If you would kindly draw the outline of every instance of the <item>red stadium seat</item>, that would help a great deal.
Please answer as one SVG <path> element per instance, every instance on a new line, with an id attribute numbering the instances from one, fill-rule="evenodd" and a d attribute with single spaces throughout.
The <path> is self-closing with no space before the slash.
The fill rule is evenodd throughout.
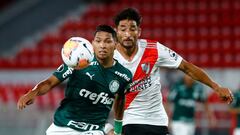
<path id="1" fill-rule="evenodd" d="M 0 84 L 0 97 L 1 101 L 5 104 L 7 104 L 9 100 L 8 95 L 7 86 L 2 84 Z"/>
<path id="2" fill-rule="evenodd" d="M 196 0 L 198 1 L 186 0 L 181 1 L 175 0 L 171 0 L 167 1 L 163 0 L 151 0 L 147 1 L 143 0 L 122 0 L 118 3 L 112 3 L 104 5 L 105 4 L 100 5 L 92 4 L 79 18 L 69 19 L 64 22 L 58 29 L 59 32 L 55 32 L 54 34 L 50 34 L 46 33 L 41 40 L 37 42 L 34 49 L 22 49 L 16 56 L 16 57 L 9 60 L 0 59 L 0 68 L 52 68 L 62 62 L 57 62 L 62 58 L 58 56 L 58 50 L 69 37 L 76 36 L 81 36 L 90 40 L 93 38 L 92 33 L 99 22 L 113 25 L 112 18 L 118 11 L 126 7 L 135 7 L 140 11 L 144 18 L 142 26 L 143 27 L 142 38 L 152 38 L 158 40 L 163 43 L 171 44 L 171 48 L 172 48 L 191 59 L 195 59 L 193 54 L 196 53 L 199 57 L 200 61 L 196 61 L 198 65 L 209 67 L 209 64 L 213 63 L 214 67 L 239 67 L 238 62 L 232 63 L 227 60 L 223 62 L 218 62 L 218 53 L 232 53 L 235 55 L 239 53 L 238 41 L 240 37 L 239 29 L 240 21 L 238 14 L 240 10 L 240 1 L 208 0 Z M 179 39 L 185 47 L 179 45 Z M 209 59 L 205 59 L 206 56 L 209 56 Z M 229 59 L 224 57 L 223 59 Z"/>

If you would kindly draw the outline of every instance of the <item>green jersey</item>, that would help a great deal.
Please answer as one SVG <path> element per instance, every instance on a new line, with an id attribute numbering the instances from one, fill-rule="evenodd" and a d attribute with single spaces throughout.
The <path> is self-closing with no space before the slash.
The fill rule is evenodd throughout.
<path id="1" fill-rule="evenodd" d="M 103 130 L 106 121 L 113 104 L 115 95 L 116 93 L 120 94 L 124 94 L 125 87 L 132 81 L 132 75 L 130 71 L 117 62 L 113 66 L 109 68 L 105 68 L 98 63 L 95 59 L 88 67 L 81 70 L 75 70 L 72 68 L 68 67 L 64 64 L 58 68 L 58 70 L 53 73 L 60 81 L 66 80 L 64 79 L 69 78 L 65 92 L 65 98 L 61 102 L 60 107 L 56 111 L 54 117 L 54 124 L 58 126 L 66 126 L 79 131 L 96 130 Z"/>
<path id="2" fill-rule="evenodd" d="M 206 95 L 204 92 L 202 85 L 198 84 L 199 83 L 194 83 L 191 87 L 187 87 L 182 80 L 181 82 L 176 83 L 171 89 L 168 99 L 169 100 L 174 103 L 173 116 L 172 120 L 179 120 L 189 122 L 193 122 L 194 120 L 194 116 L 196 104 L 197 101 L 201 101 L 199 102 L 205 101 L 206 97 Z"/>
<path id="3" fill-rule="evenodd" d="M 233 108 L 240 108 L 240 90 L 237 90 L 234 94 L 234 100 L 232 104 L 231 104 Z M 237 127 L 240 128 L 240 113 L 237 113 Z"/>

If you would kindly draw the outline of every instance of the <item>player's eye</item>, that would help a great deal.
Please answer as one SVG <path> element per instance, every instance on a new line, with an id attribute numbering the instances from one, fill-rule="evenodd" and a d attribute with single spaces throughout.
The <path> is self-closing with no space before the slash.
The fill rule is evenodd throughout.
<path id="1" fill-rule="evenodd" d="M 98 40 L 95 40 L 96 43 L 100 43 L 102 41 Z"/>
<path id="2" fill-rule="evenodd" d="M 106 40 L 106 43 L 112 43 L 114 41 L 110 40 Z"/>
<path id="3" fill-rule="evenodd" d="M 124 32 L 125 31 L 127 30 L 125 29 L 120 29 L 120 31 Z"/>
<path id="4" fill-rule="evenodd" d="M 131 26 L 130 31 L 136 31 L 138 29 L 136 27 L 132 27 Z"/>

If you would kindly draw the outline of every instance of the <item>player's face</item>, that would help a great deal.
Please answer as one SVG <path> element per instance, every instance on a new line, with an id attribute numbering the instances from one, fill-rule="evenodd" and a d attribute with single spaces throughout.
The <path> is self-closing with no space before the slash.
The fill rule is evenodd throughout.
<path id="1" fill-rule="evenodd" d="M 92 42 L 93 47 L 94 49 L 94 53 L 95 53 L 97 58 L 101 60 L 108 59 L 108 58 L 112 59 L 114 51 L 116 46 L 116 42 L 113 37 L 111 33 L 100 31 L 101 32 L 97 32 Z"/>
<path id="2" fill-rule="evenodd" d="M 126 48 L 132 48 L 132 47 L 137 45 L 137 40 L 139 37 L 141 33 L 141 30 L 137 25 L 136 21 L 132 20 L 124 19 L 126 20 L 121 20 L 119 23 L 119 24 L 116 29 L 117 34 L 119 43 Z"/>

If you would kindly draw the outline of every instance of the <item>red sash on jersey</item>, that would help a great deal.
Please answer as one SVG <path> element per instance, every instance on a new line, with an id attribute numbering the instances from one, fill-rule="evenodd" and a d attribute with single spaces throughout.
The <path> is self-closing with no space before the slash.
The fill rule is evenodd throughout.
<path id="1" fill-rule="evenodd" d="M 153 41 L 147 40 L 147 45 L 145 49 L 140 62 L 133 77 L 133 81 L 140 79 L 142 79 L 150 75 L 151 72 L 154 65 L 157 60 L 158 56 L 157 46 L 157 42 L 155 41 Z M 127 109 L 131 103 L 140 91 L 135 91 L 137 92 L 131 92 L 126 94 L 126 100 L 125 109 Z"/>

